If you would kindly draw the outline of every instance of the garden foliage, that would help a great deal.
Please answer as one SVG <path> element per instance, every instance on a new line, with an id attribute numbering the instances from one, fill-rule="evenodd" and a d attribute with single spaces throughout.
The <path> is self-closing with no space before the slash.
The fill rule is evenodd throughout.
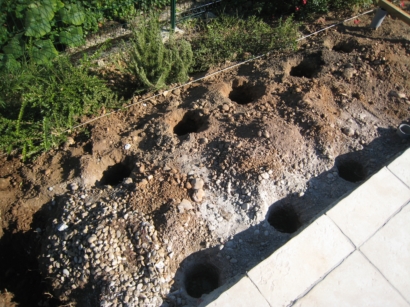
<path id="1" fill-rule="evenodd" d="M 280 20 L 278 26 L 273 28 L 262 20 L 254 16 L 245 19 L 227 15 L 223 15 L 207 23 L 202 24 L 202 31 L 200 35 L 193 39 L 192 43 L 195 53 L 194 70 L 201 71 L 208 69 L 210 66 L 218 64 L 227 60 L 243 60 L 253 56 L 259 55 L 273 49 L 291 49 L 296 47 L 296 41 L 298 30 L 298 24 L 290 17 L 285 20 Z"/>
<path id="2" fill-rule="evenodd" d="M 152 16 L 139 23 L 133 31 L 133 38 L 131 39 L 129 48 L 125 47 L 129 52 L 125 53 L 123 57 L 126 67 L 126 71 L 137 77 L 140 82 L 144 85 L 144 89 L 155 90 L 163 88 L 168 84 L 175 83 L 184 83 L 188 78 L 188 73 L 191 67 L 193 56 L 190 43 L 182 39 L 176 39 L 171 35 L 167 42 L 163 42 L 159 22 L 156 17 Z"/>
<path id="3" fill-rule="evenodd" d="M 115 96 L 105 85 L 103 80 L 89 74 L 90 61 L 84 59 L 79 66 L 74 66 L 67 57 L 59 56 L 52 61 L 52 65 L 39 65 L 29 61 L 23 61 L 21 66 L 17 68 L 2 68 L 0 82 L 0 151 L 9 152 L 16 148 L 23 149 L 23 157 L 27 157 L 41 150 L 46 150 L 60 143 L 65 137 L 65 131 L 79 122 L 81 117 L 96 113 L 102 106 L 111 107 L 115 106 L 116 102 Z"/>
<path id="4" fill-rule="evenodd" d="M 44 64 L 57 56 L 58 52 L 67 46 L 72 47 L 80 46 L 84 43 L 84 39 L 87 34 L 95 32 L 108 20 L 118 20 L 124 22 L 128 17 L 136 15 L 137 10 L 143 9 L 156 8 L 167 4 L 167 0 L 33 0 L 1 0 L 0 5 L 0 65 L 16 66 L 23 53 L 28 52 L 36 63 Z"/>

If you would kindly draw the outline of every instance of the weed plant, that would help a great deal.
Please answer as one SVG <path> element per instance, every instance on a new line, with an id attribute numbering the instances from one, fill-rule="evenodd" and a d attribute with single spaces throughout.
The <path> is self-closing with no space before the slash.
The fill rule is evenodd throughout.
<path id="1" fill-rule="evenodd" d="M 161 34 L 159 20 L 152 16 L 141 21 L 133 31 L 133 37 L 130 42 L 128 52 L 124 54 L 123 59 L 125 66 L 125 71 L 136 76 L 143 85 L 142 90 L 158 90 L 164 88 L 167 84 L 176 83 L 184 83 L 188 78 L 188 73 L 191 67 L 193 56 L 191 45 L 186 41 L 182 39 L 176 39 L 172 34 L 168 41 L 164 43 Z"/>
<path id="2" fill-rule="evenodd" d="M 59 144 L 65 137 L 65 131 L 71 128 L 80 121 L 81 117 L 96 113 L 102 106 L 115 107 L 116 101 L 114 94 L 107 88 L 102 80 L 89 74 L 91 60 L 83 59 L 80 66 L 74 66 L 67 57 L 59 56 L 49 65 L 37 65 L 30 61 L 24 61 L 20 67 L 12 69 L 4 68 L 0 72 L 0 150 L 9 153 L 14 149 L 22 149 L 23 158 L 29 157 L 41 150 L 46 150 Z"/>
<path id="3" fill-rule="evenodd" d="M 298 24 L 290 17 L 285 20 L 280 20 L 276 28 L 272 28 L 262 20 L 254 16 L 244 19 L 223 14 L 208 23 L 203 23 L 202 28 L 203 32 L 200 36 L 196 36 L 191 42 L 194 50 L 194 71 L 203 71 L 214 65 L 217 65 L 225 61 L 242 60 L 264 53 L 273 49 L 295 49 L 298 30 Z"/>

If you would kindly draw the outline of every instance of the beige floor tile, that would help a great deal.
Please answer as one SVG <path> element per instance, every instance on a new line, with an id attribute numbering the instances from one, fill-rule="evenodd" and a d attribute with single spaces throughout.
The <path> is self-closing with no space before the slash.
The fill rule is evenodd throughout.
<path id="1" fill-rule="evenodd" d="M 327 216 L 329 216 L 352 241 L 356 246 L 360 246 L 371 236 L 396 212 L 407 202 L 410 200 L 410 190 L 386 168 L 384 168 L 341 201 L 333 208 L 327 212 Z"/>
<path id="2" fill-rule="evenodd" d="M 253 269 L 248 274 L 249 277 L 268 301 L 271 306 L 287 306 L 294 300 L 305 293 L 319 280 L 335 267 L 348 255 L 354 250 L 354 246 L 349 241 L 329 218 L 325 216 L 321 216 L 298 235 Z"/>
<path id="3" fill-rule="evenodd" d="M 388 164 L 388 169 L 391 171 L 405 183 L 409 188 L 410 186 L 410 149 L 406 150 L 401 156 L 397 158 L 389 165 Z"/>
<path id="4" fill-rule="evenodd" d="M 212 298 L 212 292 L 206 299 L 208 300 L 199 306 L 218 307 L 248 307 L 252 306 L 263 307 L 269 307 L 268 303 L 248 277 L 243 277 L 241 280 L 220 295 L 217 299 L 212 301 L 213 302 L 208 303 Z"/>
<path id="5" fill-rule="evenodd" d="M 360 249 L 366 256 L 381 272 L 400 293 L 410 302 L 410 204 L 408 204 L 368 241 Z"/>
<path id="6" fill-rule="evenodd" d="M 410 306 L 402 297 L 368 261 L 360 252 L 355 252 L 350 256 L 338 267 L 333 271 L 322 281 L 317 285 L 304 297 L 297 301 L 294 307 L 343 307 L 385 307 L 389 306 L 400 307 Z"/>

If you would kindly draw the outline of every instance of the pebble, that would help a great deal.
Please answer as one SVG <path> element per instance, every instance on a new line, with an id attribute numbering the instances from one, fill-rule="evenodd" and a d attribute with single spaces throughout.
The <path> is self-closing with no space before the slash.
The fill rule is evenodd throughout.
<path id="1" fill-rule="evenodd" d="M 263 135 L 265 138 L 269 138 L 270 136 L 270 135 L 268 131 L 264 130 Z"/>
<path id="2" fill-rule="evenodd" d="M 64 276 L 69 277 L 70 274 L 68 270 L 67 269 L 63 269 L 63 275 L 66 275 Z"/>
<path id="3" fill-rule="evenodd" d="M 93 235 L 89 237 L 87 241 L 89 242 L 87 243 L 91 243 L 90 244 L 96 241 L 97 240 L 97 236 Z"/>
<path id="4" fill-rule="evenodd" d="M 194 190 L 194 193 L 192 195 L 192 199 L 196 202 L 201 202 L 205 194 L 204 190 L 202 189 L 197 189 L 199 190 Z"/>
<path id="5" fill-rule="evenodd" d="M 144 178 L 145 179 L 142 179 L 140 183 L 139 182 L 139 186 L 142 188 L 145 188 L 148 183 L 148 180 Z"/>
<path id="6" fill-rule="evenodd" d="M 389 96 L 395 97 L 403 99 L 407 97 L 406 96 L 404 93 L 400 92 L 398 92 L 393 90 L 389 92 Z"/>
<path id="7" fill-rule="evenodd" d="M 194 208 L 190 201 L 186 199 L 183 199 L 179 205 L 178 204 L 178 209 L 180 213 L 182 213 L 186 210 L 192 210 Z"/>
<path id="8" fill-rule="evenodd" d="M 269 177 L 270 177 L 268 173 L 264 172 L 266 173 L 262 173 L 261 176 L 263 179 L 269 179 Z"/>
<path id="9" fill-rule="evenodd" d="M 61 232 L 62 231 L 66 230 L 68 227 L 65 223 L 62 223 L 57 226 L 57 230 Z"/>
<path id="10" fill-rule="evenodd" d="M 192 180 L 192 185 L 193 189 L 197 190 L 202 189 L 204 185 L 204 181 L 200 178 L 196 178 Z"/>
<path id="11" fill-rule="evenodd" d="M 69 186 L 70 190 L 73 191 L 79 190 L 77 189 L 79 188 L 78 185 L 76 183 L 71 183 Z"/>
<path id="12" fill-rule="evenodd" d="M 131 148 L 131 144 L 125 144 L 124 147 L 125 150 L 129 150 Z"/>
<path id="13" fill-rule="evenodd" d="M 210 141 L 206 138 L 200 138 L 199 141 L 200 144 L 206 144 Z"/>
<path id="14" fill-rule="evenodd" d="M 225 111 L 229 111 L 229 109 L 230 109 L 228 104 L 223 104 L 222 109 Z"/>
<path id="15" fill-rule="evenodd" d="M 8 188 L 10 185 L 10 180 L 7 178 L 0 178 L 0 190 L 4 191 L 4 190 L 8 189 Z"/>
<path id="16" fill-rule="evenodd" d="M 344 127 L 343 129 L 342 127 L 342 132 L 346 135 L 350 137 L 353 136 L 354 136 L 355 132 L 354 129 L 353 129 L 349 127 Z"/>
<path id="17" fill-rule="evenodd" d="M 357 73 L 356 69 L 352 68 L 349 67 L 349 68 L 344 69 L 343 74 L 344 77 L 349 80 L 350 79 Z"/>
<path id="18" fill-rule="evenodd" d="M 132 178 L 128 177 L 129 178 L 126 178 L 123 180 L 123 184 L 128 185 L 132 184 L 133 182 Z"/>

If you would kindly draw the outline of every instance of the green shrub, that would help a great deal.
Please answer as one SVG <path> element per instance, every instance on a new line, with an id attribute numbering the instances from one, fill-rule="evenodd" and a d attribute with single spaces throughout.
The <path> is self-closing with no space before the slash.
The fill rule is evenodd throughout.
<path id="1" fill-rule="evenodd" d="M 188 73 L 191 67 L 192 60 L 193 56 L 190 44 L 187 41 L 170 36 L 168 42 L 164 43 L 161 34 L 158 18 L 152 17 L 140 22 L 133 31 L 133 37 L 130 42 L 130 47 L 123 46 L 128 50 L 123 56 L 123 61 L 126 63 L 125 70 L 129 73 L 136 76 L 140 82 L 144 85 L 144 89 L 153 90 L 157 90 L 166 87 L 167 84 L 185 82 L 188 78 Z"/>
<path id="2" fill-rule="evenodd" d="M 291 17 L 284 21 L 280 21 L 277 27 L 273 28 L 263 21 L 254 16 L 245 19 L 241 19 L 237 17 L 225 15 L 222 15 L 203 26 L 204 33 L 193 39 L 192 44 L 195 51 L 194 68 L 197 71 L 207 70 L 210 66 L 219 64 L 227 60 L 242 60 L 268 51 L 272 49 L 277 49 L 296 48 L 297 26 L 293 21 Z"/>
<path id="3" fill-rule="evenodd" d="M 112 107 L 116 104 L 114 95 L 105 85 L 103 81 L 89 74 L 90 61 L 83 60 L 81 66 L 74 66 L 67 57 L 59 56 L 49 65 L 38 65 L 26 60 L 19 68 L 4 68 L 0 72 L 0 150 L 7 153 L 16 148 L 23 149 L 23 157 L 27 157 L 41 150 L 46 150 L 60 143 L 65 137 L 65 131 L 77 124 L 82 116 L 94 114 L 103 106 Z"/>

